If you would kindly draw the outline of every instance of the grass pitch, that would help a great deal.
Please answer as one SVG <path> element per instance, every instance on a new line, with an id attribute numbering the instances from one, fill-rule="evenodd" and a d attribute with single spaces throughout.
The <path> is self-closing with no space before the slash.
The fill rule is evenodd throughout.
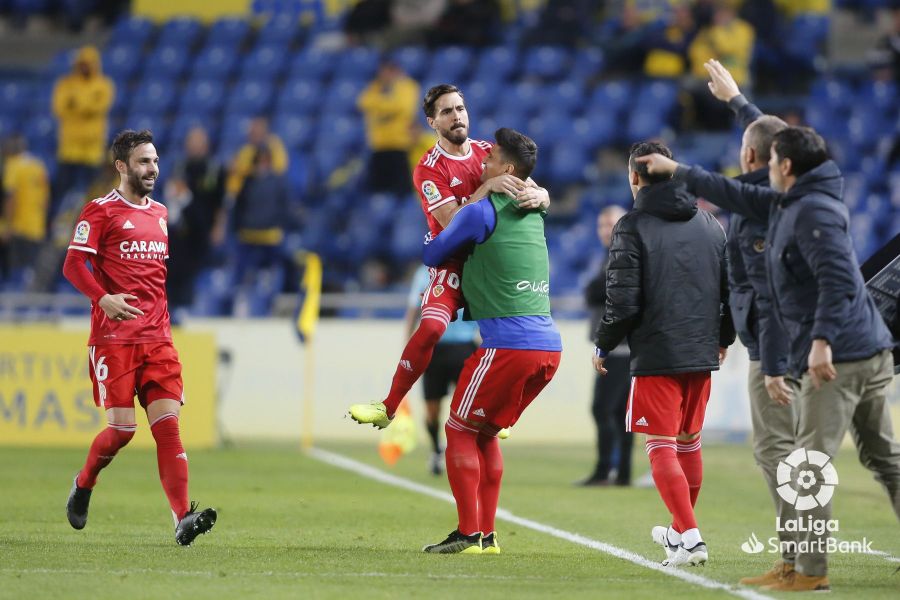
<path id="1" fill-rule="evenodd" d="M 449 503 L 380 483 L 322 463 L 292 448 L 249 447 L 191 453 L 191 496 L 220 510 L 216 528 L 189 548 L 176 547 L 172 519 L 157 478 L 154 452 L 126 448 L 99 478 L 85 531 L 71 530 L 63 508 L 73 475 L 82 463 L 85 450 L 0 449 L 0 515 L 0 598 L 213 598 L 548 598 L 668 598 L 737 597 L 729 592 L 704 588 L 583 546 L 501 521 L 497 523 L 503 553 L 498 556 L 436 556 L 420 553 L 422 544 L 441 540 L 455 526 L 455 508 Z M 667 521 L 655 489 L 579 489 L 570 485 L 591 468 L 591 448 L 528 445 L 511 440 L 502 443 L 507 465 L 500 505 L 515 514 L 661 561 L 662 551 L 649 541 L 649 527 Z M 704 446 L 705 480 L 698 507 L 700 525 L 710 549 L 710 564 L 690 571 L 725 584 L 767 569 L 775 557 L 767 553 L 748 555 L 739 547 L 754 531 L 761 540 L 773 535 L 772 504 L 747 446 Z M 900 529 L 883 492 L 849 451 L 835 460 L 841 481 L 833 503 L 841 540 L 870 539 L 875 549 L 900 558 Z M 880 555 L 833 555 L 830 576 L 835 598 L 894 598 L 900 597 L 900 564 Z M 424 449 L 404 458 L 391 473 L 447 491 L 446 479 L 427 475 Z M 320 444 L 322 448 L 382 468 L 372 445 Z M 646 457 L 636 449 L 636 472 L 646 471 Z"/>

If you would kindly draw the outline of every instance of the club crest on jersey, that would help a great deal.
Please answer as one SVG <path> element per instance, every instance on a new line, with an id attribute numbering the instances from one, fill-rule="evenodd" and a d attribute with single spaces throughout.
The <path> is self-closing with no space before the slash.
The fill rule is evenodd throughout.
<path id="1" fill-rule="evenodd" d="M 421 187 L 423 196 L 428 202 L 430 204 L 438 202 L 441 198 L 441 194 L 434 182 L 427 180 L 423 182 Z"/>
<path id="2" fill-rule="evenodd" d="M 753 248 L 755 252 L 760 253 L 764 252 L 765 248 L 765 239 L 756 239 L 753 243 Z"/>
<path id="3" fill-rule="evenodd" d="M 90 224 L 86 221 L 81 221 L 76 225 L 73 239 L 73 243 L 84 244 L 88 242 L 90 230 Z"/>
<path id="4" fill-rule="evenodd" d="M 162 231 L 167 238 L 168 235 L 167 226 L 166 222 L 164 218 L 160 217 L 159 222 L 160 227 Z"/>
<path id="5" fill-rule="evenodd" d="M 434 297 L 438 297 L 443 294 L 444 290 L 444 286 L 440 284 L 437 285 L 432 288 L 432 293 Z"/>

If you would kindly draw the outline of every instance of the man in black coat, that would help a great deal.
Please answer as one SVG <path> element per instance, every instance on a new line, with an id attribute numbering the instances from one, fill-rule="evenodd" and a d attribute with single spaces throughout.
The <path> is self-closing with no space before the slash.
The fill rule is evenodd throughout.
<path id="1" fill-rule="evenodd" d="M 715 218 L 696 206 L 696 198 L 669 175 L 651 175 L 638 159 L 644 156 L 662 154 L 671 157 L 670 150 L 660 143 L 642 143 L 632 146 L 629 158 L 629 177 L 635 199 L 634 208 L 619 221 L 614 230 L 607 277 L 607 307 L 595 336 L 594 369 L 605 375 L 605 357 L 627 336 L 631 353 L 632 386 L 626 418 L 626 431 L 647 433 L 647 450 L 656 487 L 673 518 L 671 527 L 653 527 L 652 538 L 666 549 L 665 565 L 704 564 L 708 556 L 693 513 L 702 480 L 700 436 L 711 386 L 711 371 L 717 370 L 735 336 L 728 307 L 727 270 L 724 230 Z"/>
<path id="2" fill-rule="evenodd" d="M 775 134 L 769 166 L 771 188 L 746 184 L 697 168 L 685 168 L 661 153 L 642 158 L 651 173 L 662 176 L 675 174 L 689 189 L 722 207 L 768 223 L 766 268 L 774 309 L 789 338 L 789 370 L 797 381 L 792 392 L 798 416 L 797 441 L 801 474 L 812 474 L 815 481 L 803 480 L 816 488 L 829 481 L 821 456 L 828 462 L 835 457 L 845 433 L 851 429 L 862 462 L 886 488 L 896 514 L 900 517 L 900 444 L 894 441 L 886 392 L 894 373 L 890 349 L 895 344 L 863 281 L 849 234 L 849 213 L 842 201 L 843 178 L 837 165 L 828 158 L 825 142 L 813 129 L 792 126 Z M 780 591 L 826 590 L 830 586 L 827 576 L 827 530 L 802 532 L 793 573 L 764 589 Z M 792 496 L 798 508 L 813 500 L 805 518 L 826 522 L 831 518 L 830 498 L 815 501 L 804 483 Z"/>

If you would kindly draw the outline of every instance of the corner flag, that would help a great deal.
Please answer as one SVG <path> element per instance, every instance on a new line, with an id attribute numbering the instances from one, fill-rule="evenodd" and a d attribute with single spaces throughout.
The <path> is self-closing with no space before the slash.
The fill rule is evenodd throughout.
<path id="1" fill-rule="evenodd" d="M 316 254 L 311 252 L 298 253 L 298 264 L 303 266 L 303 273 L 300 284 L 298 296 L 298 305 L 295 324 L 300 341 L 305 343 L 313 337 L 319 317 L 322 280 L 322 265 L 320 257 Z"/>

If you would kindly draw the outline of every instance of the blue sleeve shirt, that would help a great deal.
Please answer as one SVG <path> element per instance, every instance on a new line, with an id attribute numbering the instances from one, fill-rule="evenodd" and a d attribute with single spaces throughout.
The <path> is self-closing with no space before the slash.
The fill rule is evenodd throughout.
<path id="1" fill-rule="evenodd" d="M 435 238 L 426 237 L 423 255 L 424 264 L 435 268 L 460 250 L 468 249 L 476 244 L 485 242 L 496 227 L 497 219 L 493 204 L 488 200 L 482 200 L 464 206 L 458 211 L 445 229 Z M 540 315 L 531 315 L 482 319 L 478 323 L 483 341 L 481 346 L 485 348 L 562 351 L 561 337 L 551 317 Z"/>

